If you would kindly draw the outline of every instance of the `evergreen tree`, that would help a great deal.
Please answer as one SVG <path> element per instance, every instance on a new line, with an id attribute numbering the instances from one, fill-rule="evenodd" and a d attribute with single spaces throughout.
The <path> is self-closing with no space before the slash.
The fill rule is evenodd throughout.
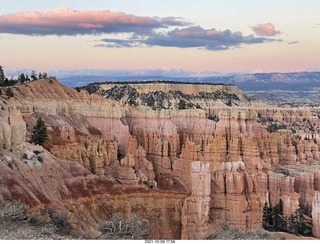
<path id="1" fill-rule="evenodd" d="M 303 235 L 308 236 L 312 235 L 312 227 L 308 223 L 304 213 L 304 211 L 303 209 L 299 207 L 296 212 L 297 223 L 298 233 L 299 234 Z"/>
<path id="2" fill-rule="evenodd" d="M 41 118 L 38 118 L 38 119 L 35 126 L 34 127 L 34 133 L 30 142 L 35 142 L 36 144 L 43 145 L 48 139 L 47 129 L 44 122 Z"/>
<path id="3" fill-rule="evenodd" d="M 18 78 L 19 82 L 22 84 L 24 84 L 26 82 L 26 78 L 24 74 L 25 73 L 21 73 Z"/>
<path id="4" fill-rule="evenodd" d="M 282 216 L 283 214 L 283 203 L 281 198 L 279 201 L 278 207 L 279 211 L 279 212 Z"/>
<path id="5" fill-rule="evenodd" d="M 283 215 L 283 206 L 281 198 L 279 202 L 273 209 L 274 227 L 277 230 L 281 231 L 285 231 L 286 229 L 286 221 Z"/>
<path id="6" fill-rule="evenodd" d="M 181 100 L 180 98 L 178 105 L 178 109 L 186 109 L 186 101 L 185 100 Z"/>
<path id="7" fill-rule="evenodd" d="M 297 235 L 312 236 L 312 223 L 311 219 L 304 213 L 310 211 L 308 206 L 306 206 L 306 209 L 298 208 L 294 214 L 290 218 L 286 218 L 283 214 L 283 209 L 282 200 L 280 200 L 278 204 L 274 207 L 270 206 L 269 208 L 266 202 L 263 211 L 263 228 L 270 231 L 282 231 L 290 233 Z"/>
<path id="8" fill-rule="evenodd" d="M 30 82 L 31 81 L 27 73 L 26 75 L 25 79 L 26 77 L 26 82 Z"/>
<path id="9" fill-rule="evenodd" d="M 306 203 L 306 205 L 304 209 L 303 208 L 303 212 L 306 216 L 311 217 L 312 217 L 311 209 L 308 203 Z"/>
<path id="10" fill-rule="evenodd" d="M 298 235 L 298 226 L 297 215 L 295 214 L 296 215 L 291 215 L 291 217 L 289 219 L 289 224 L 288 228 L 290 233 L 297 235 Z"/>
<path id="11" fill-rule="evenodd" d="M 90 95 L 91 94 L 94 92 L 92 87 L 90 86 L 86 86 L 86 89 Z"/>
<path id="12" fill-rule="evenodd" d="M 43 73 L 39 72 L 39 79 L 40 79 L 44 78 L 42 76 L 42 74 Z"/>
<path id="13" fill-rule="evenodd" d="M 38 79 L 37 76 L 36 72 L 33 70 L 32 69 L 32 74 L 31 75 L 32 81 L 34 81 Z"/>
<path id="14" fill-rule="evenodd" d="M 6 96 L 10 97 L 9 98 L 14 96 L 13 92 L 12 92 L 11 88 L 8 88 L 5 92 Z"/>
<path id="15" fill-rule="evenodd" d="M 263 210 L 263 227 L 268 230 L 273 226 L 273 218 L 272 213 L 272 209 L 271 205 L 270 208 L 266 202 L 265 203 Z"/>
<path id="16" fill-rule="evenodd" d="M 7 79 L 9 78 L 5 78 L 4 83 L 2 83 L 6 86 L 10 86 L 15 85 L 15 81 L 11 80 L 14 82 L 10 83 L 11 82 Z"/>
<path id="17" fill-rule="evenodd" d="M 3 70 L 2 66 L 0 66 L 0 85 L 3 86 L 5 85 L 6 78 Z"/>

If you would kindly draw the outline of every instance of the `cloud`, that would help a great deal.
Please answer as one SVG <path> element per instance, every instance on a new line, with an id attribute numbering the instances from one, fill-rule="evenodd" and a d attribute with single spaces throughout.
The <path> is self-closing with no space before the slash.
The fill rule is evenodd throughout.
<path id="1" fill-rule="evenodd" d="M 105 38 L 101 44 L 95 46 L 112 48 L 133 47 L 158 46 L 167 47 L 192 48 L 201 48 L 213 51 L 222 50 L 226 50 L 239 47 L 244 44 L 251 44 L 278 41 L 274 39 L 262 37 L 263 36 L 272 36 L 278 33 L 274 28 L 272 24 L 263 24 L 252 28 L 259 37 L 252 35 L 244 36 L 241 32 L 228 30 L 221 31 L 214 28 L 210 29 L 205 29 L 199 26 L 190 26 L 191 24 L 182 18 L 176 17 L 168 17 L 162 18 L 158 17 L 138 16 L 121 12 L 114 12 L 107 10 L 94 10 L 76 11 L 63 6 L 57 9 L 45 12 L 30 11 L 4 15 L 0 16 L 0 33 L 22 34 L 29 35 L 56 35 L 60 36 L 69 35 L 77 35 L 111 33 L 127 33 L 131 37 L 122 39 L 112 38 Z"/>
<path id="2" fill-rule="evenodd" d="M 320 24 L 318 23 L 316 23 L 312 26 L 315 28 L 319 28 L 320 26 Z"/>
<path id="3" fill-rule="evenodd" d="M 114 12 L 107 10 L 81 11 L 76 11 L 63 6 L 60 8 L 46 12 L 35 12 L 37 11 L 22 12 L 0 16 L 0 33 L 22 34 L 29 35 L 68 35 L 104 33 L 135 33 L 141 35 L 147 34 L 158 28 L 166 28 L 170 26 L 185 26 L 190 24 L 181 18 L 169 17 L 164 18 L 154 17 L 143 17 L 130 14 L 126 14 L 122 12 Z"/>
<path id="4" fill-rule="evenodd" d="M 298 41 L 292 41 L 287 43 L 291 45 L 301 43 Z"/>
<path id="5" fill-rule="evenodd" d="M 243 44 L 251 44 L 278 41 L 282 41 L 268 38 L 254 37 L 253 35 L 243 36 L 240 31 L 232 32 L 230 30 L 218 31 L 214 28 L 210 29 L 204 29 L 199 26 L 193 26 L 180 29 L 177 28 L 166 33 L 153 33 L 146 37 L 137 36 L 127 39 L 112 39 L 106 38 L 101 40 L 106 43 L 97 46 L 116 47 L 127 47 L 150 46 L 175 47 L 184 48 L 202 48 L 213 51 L 222 50 L 226 50 L 234 47 L 238 47 Z"/>
<path id="6" fill-rule="evenodd" d="M 269 23 L 264 23 L 266 24 L 262 24 L 255 26 L 253 26 L 252 29 L 256 34 L 256 35 L 260 36 L 264 36 L 269 37 L 274 36 L 278 34 L 280 34 L 280 32 L 275 30 L 275 28 L 273 24 Z"/>
<path id="7" fill-rule="evenodd" d="M 261 69 L 257 69 L 253 71 L 252 70 L 251 74 L 264 73 L 266 73 Z"/>

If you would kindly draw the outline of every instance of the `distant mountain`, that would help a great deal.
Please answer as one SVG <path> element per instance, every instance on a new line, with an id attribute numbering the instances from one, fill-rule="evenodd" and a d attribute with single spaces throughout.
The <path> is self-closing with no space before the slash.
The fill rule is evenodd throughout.
<path id="1" fill-rule="evenodd" d="M 153 76 L 73 76 L 71 77 L 67 77 L 59 78 L 58 76 L 58 80 L 65 85 L 72 87 L 82 86 L 86 85 L 90 83 L 99 82 L 104 82 L 109 81 L 114 82 L 135 81 L 154 81 L 158 80 L 171 81 L 198 82 L 198 78 L 194 77 L 175 77 Z"/>
<path id="2" fill-rule="evenodd" d="M 109 81 L 113 82 L 132 81 L 150 81 L 154 80 L 175 81 L 209 83 L 215 83 L 232 84 L 236 85 L 248 95 L 274 105 L 279 105 L 287 103 L 320 103 L 320 72 L 295 72 L 293 73 L 268 73 L 246 74 L 239 74 L 228 76 L 198 77 L 176 77 L 154 76 L 127 76 L 123 77 L 107 76 L 76 76 L 65 78 L 58 78 L 62 83 L 70 87 L 83 86 L 90 83 L 97 82 L 102 82 Z"/>

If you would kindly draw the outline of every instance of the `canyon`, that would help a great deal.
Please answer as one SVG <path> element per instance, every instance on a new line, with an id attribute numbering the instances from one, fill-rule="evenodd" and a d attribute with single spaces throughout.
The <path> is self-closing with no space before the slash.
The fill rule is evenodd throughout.
<path id="1" fill-rule="evenodd" d="M 319 239 L 320 217 L 319 193 L 320 189 L 320 156 L 318 143 L 320 122 L 317 113 L 306 108 L 278 108 L 246 96 L 236 86 L 217 84 L 178 84 L 174 82 L 124 83 L 95 83 L 79 89 L 72 89 L 51 78 L 46 78 L 11 88 L 14 96 L 8 97 L 3 91 L 10 88 L 2 88 L 0 96 L 0 201 L 11 201 L 20 200 L 30 206 L 35 213 L 46 207 L 64 209 L 70 213 L 73 227 L 78 232 L 89 230 L 93 237 L 99 234 L 96 227 L 99 222 L 110 219 L 117 212 L 126 218 L 135 215 L 150 221 L 150 239 L 203 239 L 218 228 L 218 220 L 224 220 L 243 229 L 252 229 L 256 226 L 262 226 L 264 204 L 275 206 L 282 200 L 284 216 L 289 217 L 300 208 L 310 208 L 312 212 L 313 235 Z M 46 123 L 49 139 L 43 146 L 30 144 L 35 124 L 39 117 Z"/>

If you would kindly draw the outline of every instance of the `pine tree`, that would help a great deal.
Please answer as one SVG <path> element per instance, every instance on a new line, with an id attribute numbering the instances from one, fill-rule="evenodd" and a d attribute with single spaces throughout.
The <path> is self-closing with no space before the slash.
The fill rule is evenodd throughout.
<path id="1" fill-rule="evenodd" d="M 298 228 L 297 217 L 296 213 L 294 216 L 293 213 L 289 219 L 289 227 L 288 225 L 289 229 L 288 227 L 289 232 L 294 234 L 297 235 L 298 235 Z"/>
<path id="2" fill-rule="evenodd" d="M 286 222 L 283 216 L 283 206 L 281 198 L 279 202 L 273 209 L 274 227 L 277 231 L 285 231 L 286 229 Z"/>
<path id="3" fill-rule="evenodd" d="M 18 79 L 22 85 L 23 84 L 26 82 L 26 78 L 24 74 L 25 73 L 21 73 L 18 78 Z"/>
<path id="4" fill-rule="evenodd" d="M 36 75 L 37 75 L 35 71 L 33 69 L 32 72 L 31 77 L 33 81 L 37 80 L 38 79 Z"/>
<path id="5" fill-rule="evenodd" d="M 48 139 L 47 129 L 44 122 L 41 118 L 38 118 L 38 119 L 35 126 L 34 127 L 34 133 L 32 137 L 31 142 L 35 142 L 36 144 L 43 145 Z"/>
<path id="6" fill-rule="evenodd" d="M 306 205 L 304 209 L 303 208 L 303 213 L 309 217 L 313 216 L 311 215 L 311 211 L 310 207 L 308 203 L 306 203 Z"/>
<path id="7" fill-rule="evenodd" d="M 3 70 L 2 66 L 0 66 L 0 85 L 3 86 L 5 85 L 6 78 Z"/>
<path id="8" fill-rule="evenodd" d="M 265 201 L 265 204 L 263 210 L 263 227 L 268 230 L 269 229 L 273 226 L 273 220 L 272 211 L 272 207 L 269 207 L 267 203 Z"/>
<path id="9" fill-rule="evenodd" d="M 180 98 L 178 105 L 178 109 L 182 110 L 180 109 L 186 109 L 186 101 L 185 100 L 181 100 Z"/>
<path id="10" fill-rule="evenodd" d="M 9 98 L 14 96 L 13 92 L 12 92 L 11 88 L 8 88 L 5 92 L 6 96 L 10 97 Z"/>
<path id="11" fill-rule="evenodd" d="M 26 82 L 30 82 L 31 81 L 27 73 L 26 75 Z"/>

